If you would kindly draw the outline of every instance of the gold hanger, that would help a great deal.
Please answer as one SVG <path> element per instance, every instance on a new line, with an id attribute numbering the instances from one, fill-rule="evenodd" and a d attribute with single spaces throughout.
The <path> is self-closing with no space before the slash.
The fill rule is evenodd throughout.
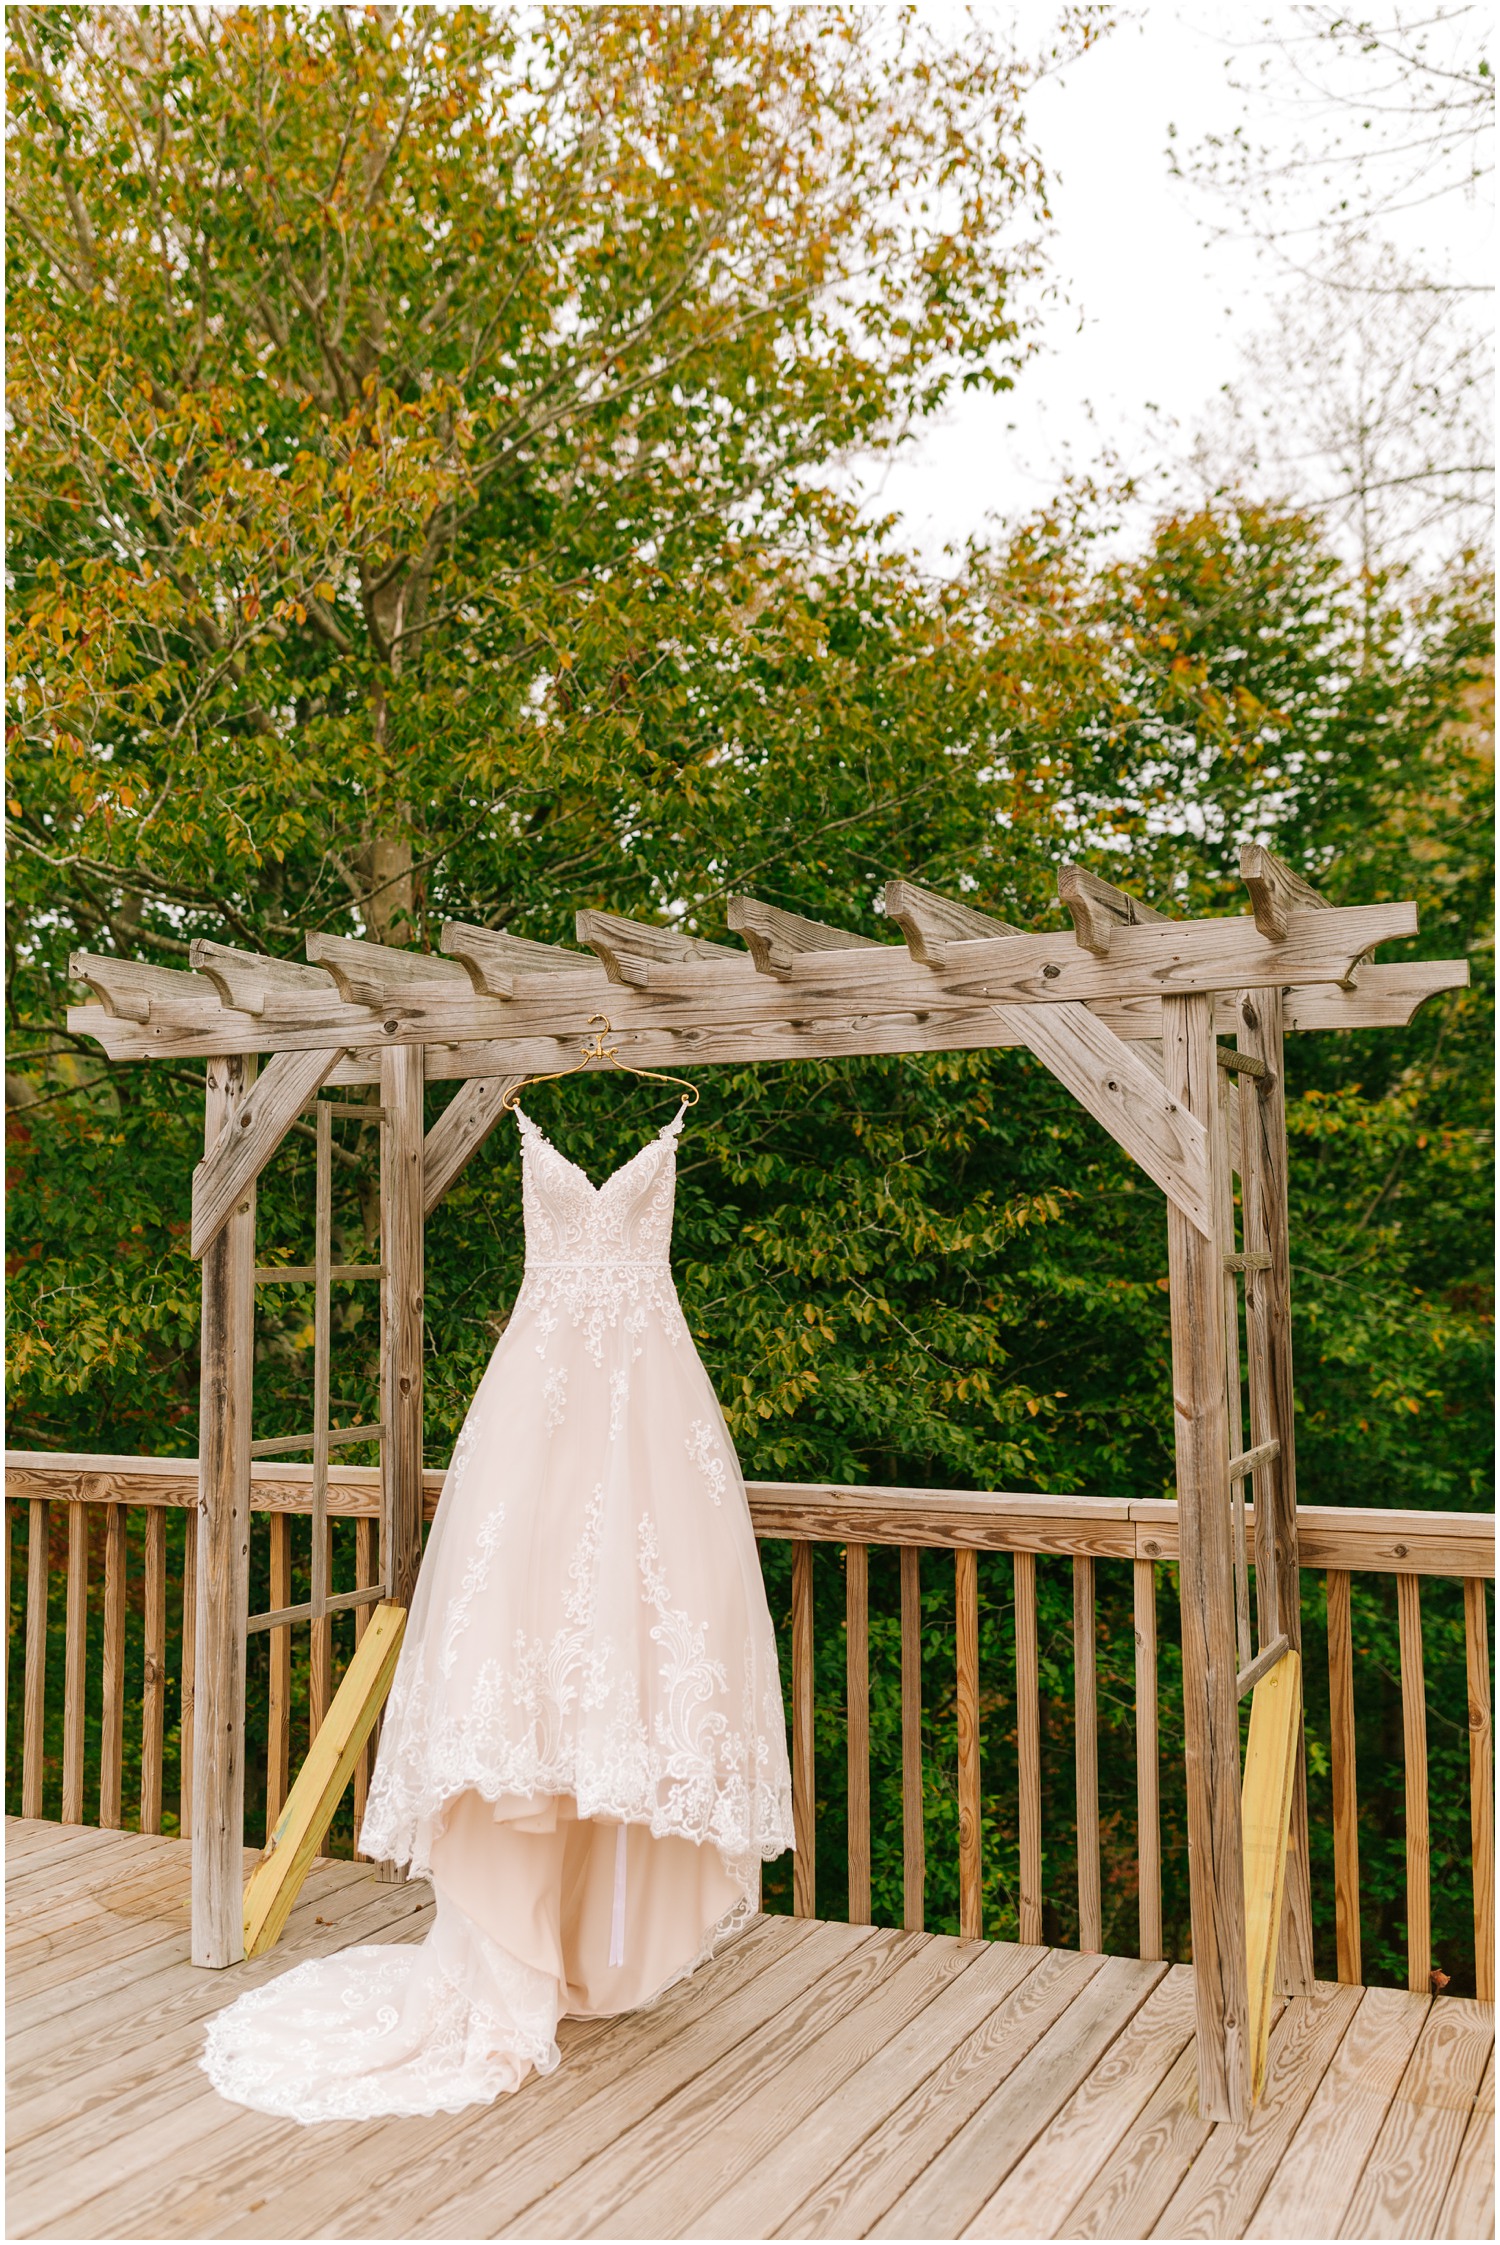
<path id="1" fill-rule="evenodd" d="M 567 1069 L 526 1075 L 517 1080 L 504 1095 L 502 1105 L 512 1112 L 516 1111 L 520 1092 L 529 1085 L 564 1078 L 587 1069 L 593 1062 L 605 1062 L 622 1071 L 676 1085 L 682 1088 L 682 1105 L 684 1109 L 699 1103 L 699 1088 L 689 1080 L 673 1074 L 635 1065 L 620 1058 L 617 1049 L 604 1041 L 614 1034 L 607 1016 L 594 1015 L 589 1024 L 597 1033 L 585 1040 L 580 1059 Z"/>

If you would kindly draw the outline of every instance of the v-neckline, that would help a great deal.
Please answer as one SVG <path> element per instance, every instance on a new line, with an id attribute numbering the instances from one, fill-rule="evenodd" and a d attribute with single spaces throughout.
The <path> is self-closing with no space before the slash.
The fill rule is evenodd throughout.
<path id="1" fill-rule="evenodd" d="M 542 1128 L 517 1104 L 514 1110 L 516 1114 L 558 1160 L 574 1173 L 597 1198 L 645 1154 L 665 1139 L 667 1134 L 679 1126 L 682 1120 L 682 1114 L 673 1117 L 600 1183 L 595 1183 L 578 1162 L 561 1151 Z"/>

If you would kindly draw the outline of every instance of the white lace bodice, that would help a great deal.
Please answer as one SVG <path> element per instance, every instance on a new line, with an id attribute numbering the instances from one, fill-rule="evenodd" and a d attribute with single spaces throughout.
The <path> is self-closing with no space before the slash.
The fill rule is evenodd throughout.
<path id="1" fill-rule="evenodd" d="M 579 1166 L 559 1152 L 536 1124 L 517 1107 L 523 1150 L 522 1198 L 528 1275 L 552 1269 L 597 1271 L 640 1264 L 668 1265 L 674 1205 L 676 1144 L 684 1118 L 683 1110 L 601 1185 L 596 1187 Z"/>

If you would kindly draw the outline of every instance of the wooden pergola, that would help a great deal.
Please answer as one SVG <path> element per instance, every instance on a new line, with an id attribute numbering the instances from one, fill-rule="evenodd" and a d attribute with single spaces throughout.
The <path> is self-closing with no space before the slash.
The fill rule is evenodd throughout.
<path id="1" fill-rule="evenodd" d="M 1176 921 L 1073 864 L 1058 877 L 1072 929 L 1028 932 L 898 879 L 885 887 L 885 912 L 905 940 L 880 941 L 738 896 L 727 911 L 744 951 L 592 909 L 576 915 L 581 952 L 455 921 L 443 926 L 440 956 L 309 934 L 306 965 L 197 940 L 188 972 L 80 951 L 70 969 L 98 1001 L 68 1015 L 114 1059 L 206 1059 L 205 1155 L 193 1174 L 191 1249 L 203 1262 L 200 1480 L 192 1734 L 194 1962 L 224 1967 L 245 1954 L 242 1839 L 247 1635 L 360 1604 L 408 1605 L 422 1554 L 424 1221 L 502 1112 L 504 1092 L 519 1075 L 571 1067 L 600 1013 L 623 1057 L 653 1068 L 1026 1046 L 1157 1183 L 1167 1199 L 1192 1928 L 1201 2109 L 1205 2118 L 1244 2121 L 1260 2085 L 1274 1992 L 1309 1993 L 1313 1974 L 1303 1758 L 1283 1039 L 1289 1031 L 1405 1025 L 1425 998 L 1468 981 L 1464 961 L 1371 964 L 1375 947 L 1417 933 L 1412 903 L 1333 908 L 1263 848 L 1241 852 L 1249 915 Z M 299 1449 L 313 1455 L 313 1571 L 309 1601 L 248 1613 L 252 1458 Z M 291 1278 L 315 1285 L 314 1428 L 303 1437 L 251 1439 L 255 1290 Z M 380 1263 L 334 1266 L 329 1215 L 333 1090 L 372 1084 L 380 1101 L 347 1109 L 380 1124 Z M 333 1598 L 323 1557 L 329 1451 L 378 1440 L 383 1471 L 379 1581 Z M 256 1179 L 309 1105 L 318 1119 L 317 1244 L 313 1266 L 256 1265 Z M 363 1276 L 381 1285 L 381 1405 L 378 1425 L 329 1427 L 329 1287 Z M 428 1130 L 424 1086 L 445 1079 L 462 1087 Z M 386 1641 L 364 1664 L 387 1683 L 395 1649 Z M 1255 1693 L 1242 1780 L 1239 1703 Z M 1245 1483 L 1255 1491 L 1253 1551 L 1246 1548 Z"/>

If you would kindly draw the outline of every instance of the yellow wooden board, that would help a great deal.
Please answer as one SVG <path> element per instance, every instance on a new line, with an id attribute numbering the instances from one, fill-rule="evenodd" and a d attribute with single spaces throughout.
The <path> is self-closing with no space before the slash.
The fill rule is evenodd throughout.
<path id="1" fill-rule="evenodd" d="M 1301 1713 L 1300 1654 L 1289 1649 L 1254 1688 L 1243 1781 L 1242 1818 L 1252 2085 L 1252 2100 L 1259 2098 L 1263 2086 L 1276 1979 L 1277 1947 L 1282 1914 L 1290 1814 Z"/>
<path id="2" fill-rule="evenodd" d="M 244 1948 L 247 1959 L 266 1953 L 279 1937 L 390 1688 L 404 1632 L 406 1609 L 385 1602 L 376 1607 L 263 1853 L 246 1886 L 244 1898 Z"/>

